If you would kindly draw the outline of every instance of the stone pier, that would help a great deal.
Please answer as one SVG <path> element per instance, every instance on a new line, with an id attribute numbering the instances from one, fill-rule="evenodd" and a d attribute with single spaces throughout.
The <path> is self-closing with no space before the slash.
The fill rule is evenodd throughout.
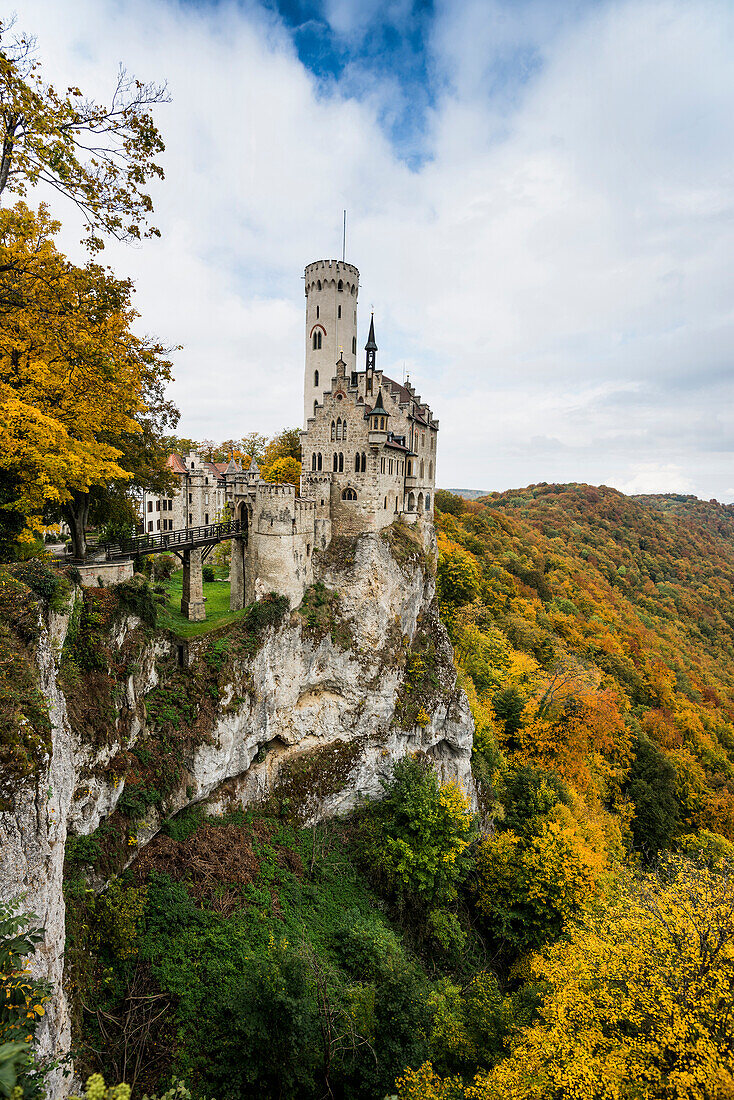
<path id="1" fill-rule="evenodd" d="M 245 585 L 245 539 L 234 537 L 231 542 L 230 587 L 230 611 L 242 609 L 245 605 L 244 601 Z"/>
<path id="2" fill-rule="evenodd" d="M 183 580 L 181 606 L 181 613 L 191 621 L 202 621 L 206 618 L 203 591 L 202 562 L 200 549 L 184 550 L 183 561 Z"/>

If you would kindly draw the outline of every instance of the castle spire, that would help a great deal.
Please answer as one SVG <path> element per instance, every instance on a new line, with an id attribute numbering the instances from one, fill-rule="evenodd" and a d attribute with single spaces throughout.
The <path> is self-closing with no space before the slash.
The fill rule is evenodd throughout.
<path id="1" fill-rule="evenodd" d="M 367 344 L 365 345 L 366 357 L 366 370 L 370 371 L 375 369 L 375 364 L 377 348 L 374 329 L 374 313 L 372 313 Z"/>

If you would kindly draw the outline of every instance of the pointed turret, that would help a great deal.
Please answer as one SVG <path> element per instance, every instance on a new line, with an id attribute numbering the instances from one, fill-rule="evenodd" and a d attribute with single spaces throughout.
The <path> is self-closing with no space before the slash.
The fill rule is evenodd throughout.
<path id="1" fill-rule="evenodd" d="M 246 472 L 249 477 L 260 480 L 260 475 L 259 467 L 253 455 L 251 463 Z"/>
<path id="2" fill-rule="evenodd" d="M 374 324 L 374 315 L 372 312 L 367 344 L 365 345 L 366 357 L 366 370 L 369 372 L 375 369 L 377 347 L 375 339 Z"/>

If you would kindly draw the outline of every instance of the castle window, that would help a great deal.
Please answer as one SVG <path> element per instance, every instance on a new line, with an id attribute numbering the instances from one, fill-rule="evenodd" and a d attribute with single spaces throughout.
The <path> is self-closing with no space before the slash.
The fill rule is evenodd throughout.
<path id="1" fill-rule="evenodd" d="M 310 555 L 310 545 L 308 542 L 306 545 L 306 556 L 309 557 Z"/>
<path id="2" fill-rule="evenodd" d="M 332 420 L 331 425 L 331 436 L 330 434 L 331 441 L 335 441 L 335 432 L 336 428 L 335 425 L 335 421 Z"/>
<path id="3" fill-rule="evenodd" d="M 209 484 L 209 480 L 208 478 L 209 477 L 205 478 L 205 485 L 207 485 Z"/>
<path id="4" fill-rule="evenodd" d="M 209 523 L 209 517 L 208 513 L 205 513 L 205 518 L 204 516 L 205 524 L 206 525 L 210 524 Z"/>
<path id="5" fill-rule="evenodd" d="M 149 500 L 147 506 L 147 511 L 152 513 L 153 509 L 153 504 L 152 500 Z"/>
<path id="6" fill-rule="evenodd" d="M 190 464 L 191 469 L 194 469 L 195 467 L 195 463 L 192 461 Z"/>
<path id="7" fill-rule="evenodd" d="M 355 490 L 351 488 L 346 488 L 342 494 L 342 500 L 357 501 L 357 494 Z"/>
<path id="8" fill-rule="evenodd" d="M 317 283 L 317 287 L 318 291 L 321 291 L 322 289 L 322 285 L 320 280 L 318 280 Z"/>
<path id="9" fill-rule="evenodd" d="M 340 441 L 342 437 L 341 431 L 342 425 L 341 419 L 339 417 L 336 422 L 336 441 Z"/>
<path id="10" fill-rule="evenodd" d="M 420 464 L 420 476 L 422 480 L 424 478 L 425 464 L 423 459 L 421 459 Z"/>
<path id="11" fill-rule="evenodd" d="M 347 436 L 347 424 L 346 419 L 342 423 L 342 440 L 346 442 Z"/>
<path id="12" fill-rule="evenodd" d="M 318 401 L 316 398 L 314 401 L 314 413 L 316 413 L 318 406 Z"/>
<path id="13" fill-rule="evenodd" d="M 192 503 L 193 497 L 192 493 L 190 493 L 188 494 L 189 498 L 189 504 L 191 504 Z"/>
<path id="14" fill-rule="evenodd" d="M 338 319 L 341 319 L 341 305 L 339 305 L 338 308 L 338 315 L 337 313 Z"/>
<path id="15" fill-rule="evenodd" d="M 360 472 L 361 464 L 361 457 L 359 453 L 355 453 L 355 472 Z"/>
<path id="16" fill-rule="evenodd" d="M 318 386 L 319 384 L 319 373 L 317 369 L 314 373 L 314 386 Z"/>
<path id="17" fill-rule="evenodd" d="M 316 309 L 316 316 L 317 320 L 319 319 L 320 315 L 320 308 L 317 304 Z"/>
<path id="18" fill-rule="evenodd" d="M 408 460 L 407 463 L 406 475 L 408 476 L 412 476 L 412 464 L 411 460 Z"/>
<path id="19" fill-rule="evenodd" d="M 344 281 L 340 280 L 338 281 L 337 290 L 340 292 L 344 291 L 343 290 L 343 282 Z"/>
<path id="20" fill-rule="evenodd" d="M 343 472 L 344 468 L 344 457 L 343 453 L 339 453 L 339 471 L 337 472 Z"/>
<path id="21" fill-rule="evenodd" d="M 316 453 L 315 451 L 312 455 L 311 468 L 314 473 L 316 470 L 316 462 L 317 460 Z"/>
<path id="22" fill-rule="evenodd" d="M 431 496 L 430 494 L 426 494 L 425 503 L 425 509 L 427 512 L 430 511 L 431 505 Z"/>
<path id="23" fill-rule="evenodd" d="M 387 510 L 387 495 L 384 499 L 384 510 Z"/>
<path id="24" fill-rule="evenodd" d="M 333 454 L 333 472 L 338 472 L 338 455 L 335 451 Z"/>
<path id="25" fill-rule="evenodd" d="M 153 530 L 153 522 L 154 521 L 150 520 L 148 522 L 148 530 L 152 532 Z"/>
<path id="26" fill-rule="evenodd" d="M 318 330 L 313 333 L 313 350 L 321 349 L 322 345 L 322 332 Z"/>
<path id="27" fill-rule="evenodd" d="M 429 463 L 429 480 L 433 481 L 433 463 L 431 460 Z"/>
<path id="28" fill-rule="evenodd" d="M 385 418 L 381 416 L 380 421 L 380 430 L 383 431 L 385 430 Z"/>
<path id="29" fill-rule="evenodd" d="M 425 446 L 425 433 L 421 433 L 421 446 Z"/>
<path id="30" fill-rule="evenodd" d="M 352 353 L 355 354 L 357 349 L 356 344 L 356 337 L 353 337 L 352 342 Z"/>
<path id="31" fill-rule="evenodd" d="M 385 472 L 385 467 L 386 461 L 384 457 L 381 460 L 381 473 L 384 474 Z"/>
<path id="32" fill-rule="evenodd" d="M 322 471 L 322 453 L 318 453 L 317 465 L 318 471 Z"/>

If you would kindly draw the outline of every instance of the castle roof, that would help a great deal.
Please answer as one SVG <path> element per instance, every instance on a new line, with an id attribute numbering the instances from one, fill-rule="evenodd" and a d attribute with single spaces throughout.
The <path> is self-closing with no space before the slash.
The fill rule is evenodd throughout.
<path id="1" fill-rule="evenodd" d="M 174 473 L 181 474 L 186 474 L 186 468 L 182 458 L 179 454 L 174 453 L 167 459 L 166 464 Z"/>
<path id="2" fill-rule="evenodd" d="M 372 414 L 378 413 L 386 416 L 390 415 L 384 407 L 381 388 L 380 386 L 375 404 L 371 411 Z"/>
<path id="3" fill-rule="evenodd" d="M 374 324 L 374 313 L 371 317 L 370 327 L 369 331 L 367 344 L 365 346 L 365 350 L 372 350 L 376 351 L 377 347 L 375 339 Z"/>

